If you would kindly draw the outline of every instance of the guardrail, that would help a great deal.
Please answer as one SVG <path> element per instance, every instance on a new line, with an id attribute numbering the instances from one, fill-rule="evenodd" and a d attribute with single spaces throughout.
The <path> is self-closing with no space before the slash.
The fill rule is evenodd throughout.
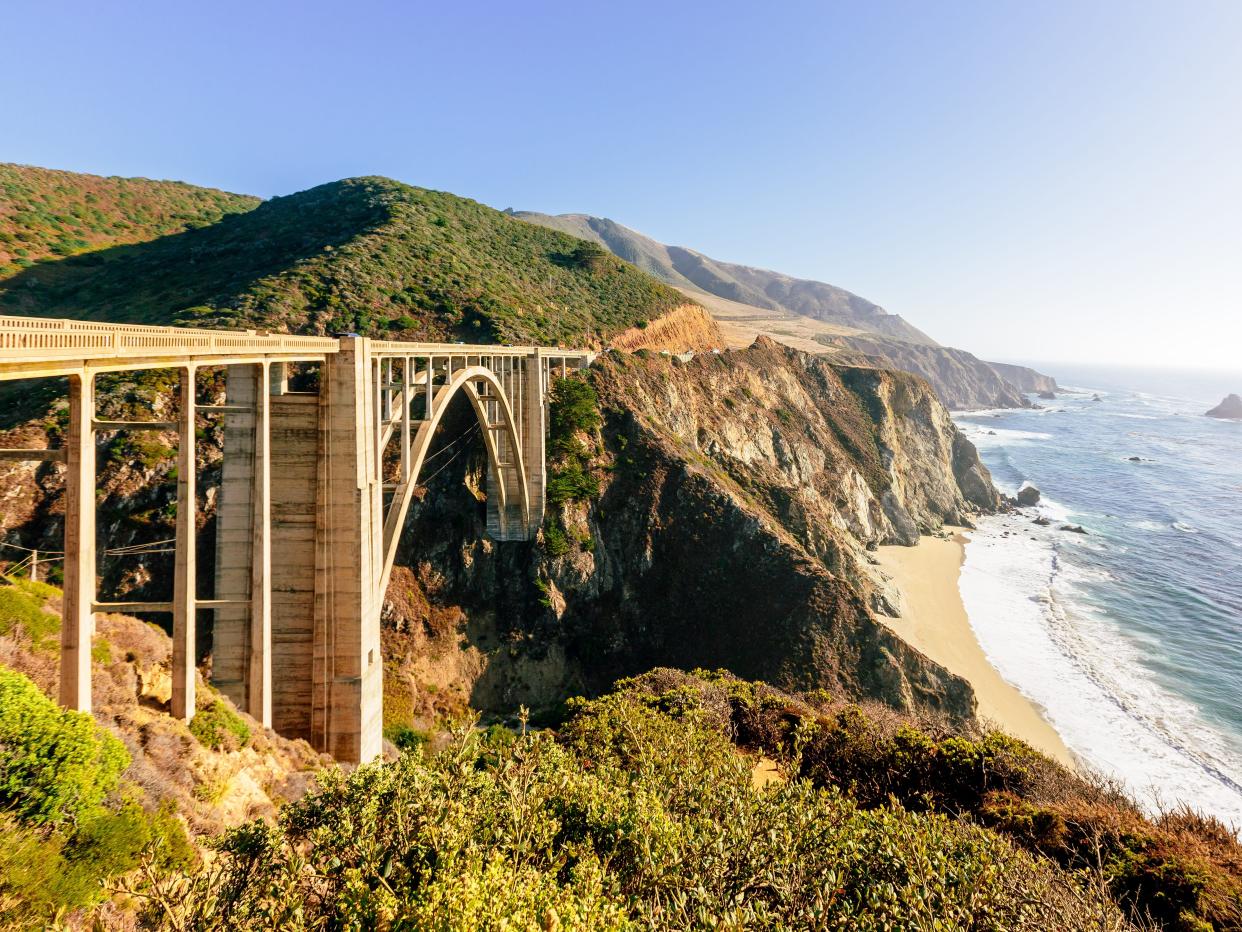
<path id="1" fill-rule="evenodd" d="M 578 349 L 564 349 L 556 347 L 514 346 L 494 344 L 436 343 L 394 341 L 371 339 L 370 346 L 372 356 L 465 356 L 518 357 L 531 356 L 539 349 L 545 357 L 577 359 L 581 358 L 592 359 L 595 353 Z"/>
<path id="2" fill-rule="evenodd" d="M 338 340 L 331 338 L 273 334 L 253 330 L 237 331 L 113 324 L 73 320 L 0 316 L 0 362 L 25 362 L 30 360 L 76 358 L 115 358 L 184 355 L 188 356 L 235 355 L 241 353 L 302 355 L 336 353 L 339 349 Z"/>
<path id="3" fill-rule="evenodd" d="M 88 321 L 0 315 L 0 365 L 71 359 L 114 359 L 180 356 L 186 357 L 256 355 L 320 356 L 340 351 L 338 338 L 275 334 L 257 330 L 218 330 L 104 323 Z M 371 339 L 370 346 L 372 357 L 457 356 L 522 357 L 534 355 L 536 346 L 410 342 Z M 595 354 L 582 350 L 541 347 L 542 354 L 547 358 L 592 360 Z"/>

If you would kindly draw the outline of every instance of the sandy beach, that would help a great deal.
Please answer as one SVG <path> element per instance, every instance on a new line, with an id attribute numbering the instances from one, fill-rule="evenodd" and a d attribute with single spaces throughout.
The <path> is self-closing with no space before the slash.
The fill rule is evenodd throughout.
<path id="1" fill-rule="evenodd" d="M 883 546 L 876 555 L 885 573 L 892 577 L 904 597 L 903 617 L 883 619 L 900 636 L 942 666 L 970 681 L 977 695 L 979 717 L 1072 767 L 1073 757 L 1054 729 L 1045 721 L 1038 708 L 999 675 L 986 658 L 971 627 L 957 586 L 964 557 L 965 538 L 957 534 L 950 539 L 924 536 L 917 547 Z"/>

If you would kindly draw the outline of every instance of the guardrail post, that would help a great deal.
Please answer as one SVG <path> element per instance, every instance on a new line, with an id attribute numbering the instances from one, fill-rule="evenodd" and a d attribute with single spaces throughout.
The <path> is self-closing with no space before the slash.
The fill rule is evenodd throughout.
<path id="1" fill-rule="evenodd" d="M 79 373 L 70 376 L 70 422 L 65 438 L 67 470 L 65 495 L 66 509 L 64 531 L 64 581 L 61 635 L 60 700 L 66 708 L 91 712 L 91 642 L 94 624 L 93 604 L 96 592 L 95 490 L 94 375 L 88 368 Z"/>

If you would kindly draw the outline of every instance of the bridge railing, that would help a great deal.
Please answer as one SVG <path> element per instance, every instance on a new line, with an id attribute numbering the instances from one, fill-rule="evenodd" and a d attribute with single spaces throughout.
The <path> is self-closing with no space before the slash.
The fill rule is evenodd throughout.
<path id="1" fill-rule="evenodd" d="M 340 343 L 334 338 L 270 334 L 259 331 L 237 331 L 113 324 L 71 320 L 0 316 L 0 362 L 22 362 L 34 359 L 111 358 L 162 356 L 230 356 L 242 353 L 267 354 L 304 354 L 319 355 L 338 352 Z"/>

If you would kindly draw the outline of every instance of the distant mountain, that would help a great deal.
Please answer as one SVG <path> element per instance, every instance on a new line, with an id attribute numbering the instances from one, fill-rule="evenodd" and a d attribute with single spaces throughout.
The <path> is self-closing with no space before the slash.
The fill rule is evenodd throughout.
<path id="1" fill-rule="evenodd" d="M 193 186 L 182 182 L 96 176 L 0 162 L 0 279 L 12 276 L 42 260 L 58 258 L 116 245 L 141 242 L 216 222 L 226 215 L 249 211 L 261 203 L 259 198 Z"/>
<path id="2" fill-rule="evenodd" d="M 122 322 L 266 328 L 317 333 L 344 331 L 429 339 L 461 339 L 482 342 L 596 343 L 690 303 L 684 295 L 593 245 L 518 220 L 473 201 L 376 177 L 342 180 L 262 203 L 248 211 L 227 213 L 201 229 L 187 216 L 181 217 L 179 231 L 143 243 L 115 246 L 31 266 L 0 282 L 0 313 L 73 317 Z M 68 176 L 59 184 L 69 192 L 92 189 L 92 176 Z M 252 200 L 226 195 L 216 211 L 250 206 Z M 120 184 L 117 203 L 131 203 Z"/>
<path id="3" fill-rule="evenodd" d="M 937 345 L 934 340 L 895 314 L 891 314 L 874 303 L 838 287 L 818 281 L 799 279 L 771 271 L 715 260 L 689 248 L 665 245 L 611 220 L 580 214 L 551 215 L 517 210 L 512 214 L 527 221 L 600 243 L 616 255 L 673 286 L 706 292 L 726 299 L 764 309 L 783 310 L 833 324 L 881 334 L 914 343 Z"/>
<path id="4" fill-rule="evenodd" d="M 526 211 L 508 211 L 518 218 L 598 243 L 616 255 L 681 290 L 708 308 L 721 324 L 725 334 L 736 345 L 746 345 L 759 333 L 800 349 L 831 353 L 842 362 L 900 369 L 925 377 L 949 408 L 1020 407 L 1029 404 L 1023 393 L 1056 390 L 1056 381 L 1026 367 L 988 363 L 963 350 L 944 347 L 900 317 L 849 291 L 823 282 L 795 278 L 776 272 L 715 260 L 691 249 L 666 245 L 611 220 L 582 214 L 550 215 Z"/>

